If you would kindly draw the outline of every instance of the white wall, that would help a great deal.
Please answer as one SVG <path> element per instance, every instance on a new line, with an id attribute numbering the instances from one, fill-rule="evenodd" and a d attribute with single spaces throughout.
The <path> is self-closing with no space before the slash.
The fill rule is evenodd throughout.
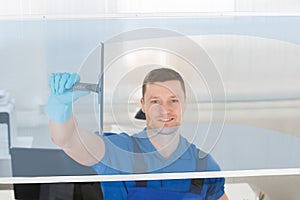
<path id="1" fill-rule="evenodd" d="M 39 16 L 56 15 L 75 15 L 90 14 L 105 13 L 105 1 L 89 0 L 85 1 L 79 0 L 62 0 L 64 1 L 56 0 L 42 0 L 44 1 L 38 0 L 14 0 L 10 1 L 2 0 L 0 2 L 0 10 L 1 16 L 30 16 L 34 17 L 35 15 Z"/>
<path id="2" fill-rule="evenodd" d="M 124 1 L 120 0 L 122 1 L 117 1 L 117 7 L 116 12 L 134 12 L 138 13 L 145 12 L 221 12 L 226 12 L 230 11 L 230 12 L 234 11 L 235 6 L 233 5 L 235 4 L 234 0 L 224 0 L 220 1 L 216 0 L 201 0 L 203 1 L 195 0 L 188 0 L 184 1 L 178 0 L 167 0 L 163 1 L 159 0 L 148 1 L 144 0 L 128 0 Z"/>
<path id="3" fill-rule="evenodd" d="M 36 109 L 46 101 L 47 87 L 46 61 L 45 37 L 43 28 L 41 29 L 33 24 L 27 26 L 17 23 L 10 26 L 7 30 L 2 29 L 0 40 L 1 45 L 0 46 L 0 89 L 6 89 L 16 101 L 17 109 L 29 110 Z"/>
<path id="4" fill-rule="evenodd" d="M 236 0 L 235 3 L 235 11 L 246 12 L 299 12 L 300 10 L 300 1 L 298 0 Z"/>
<path id="5" fill-rule="evenodd" d="M 89 16 L 105 14 L 132 13 L 171 13 L 192 12 L 212 13 L 217 12 L 262 12 L 283 13 L 296 12 L 300 11 L 300 0 L 221 0 L 223 1 L 215 0 L 188 0 L 184 1 L 178 0 L 167 0 L 163 1 L 157 0 L 150 1 L 146 0 L 42 0 L 9 0 L 11 1 L 1 0 L 0 3 L 0 17 L 15 17 L 19 18 L 30 17 L 37 17 L 39 18 L 44 16 L 48 17 L 55 16 L 64 17 L 85 16 Z"/>

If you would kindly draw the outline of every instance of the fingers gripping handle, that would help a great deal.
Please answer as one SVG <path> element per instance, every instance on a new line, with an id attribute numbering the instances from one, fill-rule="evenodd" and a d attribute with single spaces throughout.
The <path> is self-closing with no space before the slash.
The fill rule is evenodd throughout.
<path id="1" fill-rule="evenodd" d="M 78 83 L 75 83 L 73 87 L 71 89 L 73 90 L 88 91 L 94 92 L 99 94 L 101 90 L 101 89 L 98 84 L 94 84 L 86 83 L 76 82 Z"/>

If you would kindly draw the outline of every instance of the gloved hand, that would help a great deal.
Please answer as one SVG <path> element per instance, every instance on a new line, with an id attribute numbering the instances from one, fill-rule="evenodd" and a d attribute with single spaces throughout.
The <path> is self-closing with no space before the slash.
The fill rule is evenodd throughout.
<path id="1" fill-rule="evenodd" d="M 62 124 L 72 117 L 72 103 L 74 102 L 82 96 L 89 94 L 89 92 L 87 91 L 77 91 L 69 90 L 75 83 L 80 81 L 80 79 L 79 75 L 75 73 L 71 74 L 67 73 L 59 73 L 55 74 L 52 74 L 50 77 L 49 86 L 51 91 L 45 108 L 45 112 L 52 121 Z"/>

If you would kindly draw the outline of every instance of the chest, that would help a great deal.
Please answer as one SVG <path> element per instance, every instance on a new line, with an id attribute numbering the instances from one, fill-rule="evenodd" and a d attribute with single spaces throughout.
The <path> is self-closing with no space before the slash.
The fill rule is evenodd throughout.
<path id="1" fill-rule="evenodd" d="M 161 154 L 157 151 L 154 148 L 149 142 L 140 142 L 133 138 L 132 141 L 132 148 L 133 155 L 132 160 L 134 168 L 133 170 L 137 173 L 145 172 L 150 173 L 161 173 L 184 172 L 192 172 L 196 170 L 196 150 L 193 146 L 179 145 L 180 148 L 173 152 L 170 157 L 166 158 Z"/>

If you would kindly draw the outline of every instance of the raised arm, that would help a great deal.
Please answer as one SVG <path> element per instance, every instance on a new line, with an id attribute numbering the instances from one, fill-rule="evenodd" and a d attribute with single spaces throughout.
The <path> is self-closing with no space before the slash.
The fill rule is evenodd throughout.
<path id="1" fill-rule="evenodd" d="M 95 134 L 90 131 L 83 129 L 79 127 L 74 115 L 72 113 L 72 105 L 76 100 L 82 96 L 90 94 L 87 92 L 79 91 L 75 91 L 69 90 L 73 85 L 80 80 L 79 76 L 76 74 L 62 73 L 57 74 L 51 74 L 49 85 L 51 90 L 45 110 L 50 120 L 50 129 L 52 141 L 64 150 L 64 152 L 70 156 L 74 160 L 81 164 L 89 166 L 95 164 L 101 160 L 105 153 L 105 146 L 104 142 L 101 137 Z"/>

